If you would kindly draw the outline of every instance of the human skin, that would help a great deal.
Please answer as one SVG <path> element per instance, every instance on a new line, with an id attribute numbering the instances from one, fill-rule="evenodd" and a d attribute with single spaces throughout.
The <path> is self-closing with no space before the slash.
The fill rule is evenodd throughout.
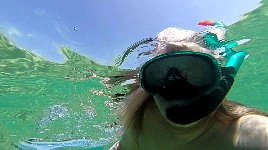
<path id="1" fill-rule="evenodd" d="M 224 124 L 214 119 L 215 111 L 211 113 L 206 117 L 194 123 L 186 125 L 179 125 L 175 126 L 167 122 L 165 118 L 161 114 L 159 110 L 153 100 L 146 105 L 143 121 L 141 134 L 138 137 L 137 141 L 135 141 L 132 134 L 128 131 L 124 132 L 122 139 L 120 140 L 118 149 L 123 150 L 163 150 L 167 149 L 188 150 L 198 150 L 202 149 L 211 150 L 233 150 L 246 149 L 250 150 L 255 149 L 268 149 L 268 118 L 263 116 L 255 115 L 247 115 L 242 117 L 236 121 L 231 122 L 227 124 Z"/>

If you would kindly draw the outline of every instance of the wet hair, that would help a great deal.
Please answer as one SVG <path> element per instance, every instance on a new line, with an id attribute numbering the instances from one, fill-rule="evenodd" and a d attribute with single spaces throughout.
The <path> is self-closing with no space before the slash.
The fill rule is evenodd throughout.
<path id="1" fill-rule="evenodd" d="M 221 122 L 225 124 L 229 123 L 230 122 L 235 121 L 241 117 L 244 116 L 252 114 L 257 115 L 267 116 L 268 118 L 268 114 L 257 109 L 252 107 L 247 106 L 237 102 L 229 100 L 226 98 L 225 98 L 219 108 L 217 109 L 216 114 L 216 119 Z"/>

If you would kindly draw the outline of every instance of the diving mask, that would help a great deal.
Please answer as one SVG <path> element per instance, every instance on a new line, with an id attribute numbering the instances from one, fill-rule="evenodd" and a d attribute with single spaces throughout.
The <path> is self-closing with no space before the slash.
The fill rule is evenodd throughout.
<path id="1" fill-rule="evenodd" d="M 209 93 L 215 89 L 219 84 L 223 78 L 223 76 L 230 74 L 234 74 L 235 71 L 233 66 L 221 67 L 219 61 L 212 56 L 208 54 L 199 52 L 185 51 L 177 51 L 170 53 L 160 55 L 146 62 L 142 67 L 140 71 L 140 79 L 141 87 L 151 95 L 153 96 L 158 94 L 168 99 L 192 99 L 200 97 L 205 94 Z"/>

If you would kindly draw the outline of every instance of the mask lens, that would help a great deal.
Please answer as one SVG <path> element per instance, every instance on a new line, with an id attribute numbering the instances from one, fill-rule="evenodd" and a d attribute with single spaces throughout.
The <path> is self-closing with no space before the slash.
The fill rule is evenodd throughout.
<path id="1" fill-rule="evenodd" d="M 183 88 L 185 86 L 184 82 L 194 87 L 198 87 L 199 89 L 208 90 L 214 86 L 218 78 L 217 76 L 219 71 L 218 66 L 217 60 L 211 56 L 207 54 L 202 53 L 186 52 L 178 52 L 176 53 L 166 54 L 158 56 L 152 59 L 145 63 L 141 70 L 140 76 L 141 82 L 141 86 L 147 91 L 152 94 L 158 94 L 164 87 L 163 86 L 167 84 L 167 80 L 169 83 L 176 82 L 176 86 L 178 90 Z M 170 74 L 170 70 L 175 70 L 176 74 Z M 175 90 L 177 89 L 172 89 Z"/>

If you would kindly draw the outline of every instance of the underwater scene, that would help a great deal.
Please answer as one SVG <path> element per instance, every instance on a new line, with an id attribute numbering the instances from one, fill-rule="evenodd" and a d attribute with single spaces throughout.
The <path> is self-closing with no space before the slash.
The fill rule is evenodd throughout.
<path id="1" fill-rule="evenodd" d="M 129 67 L 122 67 L 122 64 L 127 63 L 129 55 L 136 55 L 127 47 L 119 52 L 115 53 L 111 64 L 100 63 L 83 52 L 79 53 L 74 47 L 62 46 L 58 49 L 64 57 L 64 62 L 57 62 L 45 59 L 31 50 L 23 48 L 13 43 L 5 33 L 1 31 L 0 38 L 0 150 L 26 149 L 95 149 L 107 149 L 120 138 L 121 127 L 119 123 L 120 119 L 116 114 L 116 110 L 130 89 L 129 84 L 134 77 L 127 73 L 137 66 L 128 64 Z M 262 0 L 259 7 L 243 15 L 239 21 L 227 26 L 228 31 L 226 35 L 225 39 L 229 40 L 250 39 L 250 41 L 245 44 L 235 47 L 236 50 L 242 50 L 248 52 L 249 56 L 244 62 L 235 78 L 235 82 L 227 97 L 228 99 L 268 112 L 268 65 L 267 61 L 268 57 L 268 0 Z M 75 31 L 79 31 L 79 28 L 74 28 Z M 134 43 L 131 39 L 130 45 Z M 135 60 L 137 57 L 131 58 Z"/>

